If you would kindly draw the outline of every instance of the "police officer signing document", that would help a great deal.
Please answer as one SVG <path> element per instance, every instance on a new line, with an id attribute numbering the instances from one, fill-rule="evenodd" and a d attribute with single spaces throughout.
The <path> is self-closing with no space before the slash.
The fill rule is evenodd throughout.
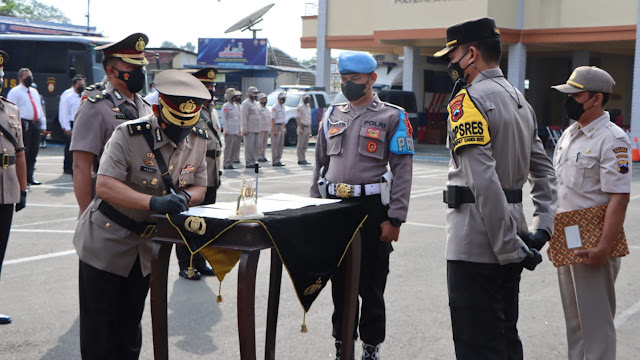
<path id="1" fill-rule="evenodd" d="M 522 94 L 506 80 L 498 66 L 501 55 L 500 33 L 493 19 L 480 17 L 447 28 L 447 46 L 434 55 L 449 60 L 448 73 L 456 83 L 448 106 L 449 116 L 448 146 L 452 152 L 444 201 L 449 204 L 446 217 L 447 231 L 447 272 L 450 310 L 457 359 L 523 359 L 523 350 L 517 331 L 519 286 L 522 269 L 533 270 L 541 260 L 539 250 L 549 238 L 552 231 L 556 204 L 556 177 L 551 163 L 538 136 L 535 113 Z M 532 188 L 530 195 L 534 203 L 533 232 L 529 234 L 522 204 L 522 187 L 528 178 Z"/>
<path id="2" fill-rule="evenodd" d="M 385 312 L 384 293 L 389 267 L 389 255 L 393 249 L 391 242 L 398 240 L 401 225 L 406 219 L 411 189 L 413 144 L 412 129 L 404 109 L 381 101 L 371 90 L 377 78 L 375 71 L 377 64 L 374 58 L 368 54 L 353 52 L 343 52 L 339 57 L 339 67 L 342 83 L 342 91 L 349 102 L 329 108 L 319 130 L 316 148 L 314 177 L 310 192 L 312 197 L 340 198 L 361 203 L 368 216 L 361 230 L 362 242 L 362 257 L 359 293 L 362 303 L 359 326 L 363 347 L 362 359 L 379 360 L 379 348 L 385 337 Z M 341 334 L 344 292 L 344 273 L 341 269 L 332 279 L 332 291 L 334 310 L 332 319 L 334 338 L 339 339 Z M 336 339 L 336 359 L 340 359 L 342 348 L 341 342 Z M 356 326 L 354 338 L 358 338 Z"/>
<path id="3" fill-rule="evenodd" d="M 188 73 L 176 70 L 168 70 L 158 74 L 155 81 L 160 103 L 153 106 L 153 114 L 119 125 L 105 146 L 97 179 L 97 196 L 82 215 L 77 226 L 73 242 L 79 258 L 80 340 L 83 359 L 138 359 L 142 338 L 140 323 L 149 287 L 152 245 L 151 238 L 156 229 L 151 214 L 177 214 L 203 201 L 207 185 L 206 164 L 207 129 L 194 127 L 199 120 L 202 104 L 212 96 L 200 81 Z"/>

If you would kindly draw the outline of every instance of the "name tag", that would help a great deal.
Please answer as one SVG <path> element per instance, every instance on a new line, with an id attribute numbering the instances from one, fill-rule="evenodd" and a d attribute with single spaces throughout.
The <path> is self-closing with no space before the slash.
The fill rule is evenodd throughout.
<path id="1" fill-rule="evenodd" d="M 157 171 L 157 169 L 143 165 L 141 165 L 139 170 L 143 172 L 152 173 L 156 173 Z"/>

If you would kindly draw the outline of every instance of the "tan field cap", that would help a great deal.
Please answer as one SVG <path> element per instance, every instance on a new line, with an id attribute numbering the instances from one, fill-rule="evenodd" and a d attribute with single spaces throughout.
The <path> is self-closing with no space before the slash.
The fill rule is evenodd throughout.
<path id="1" fill-rule="evenodd" d="M 581 66 L 575 69 L 565 84 L 552 86 L 553 89 L 563 93 L 570 94 L 588 91 L 606 93 L 611 93 L 616 81 L 605 71 L 595 66 Z"/>

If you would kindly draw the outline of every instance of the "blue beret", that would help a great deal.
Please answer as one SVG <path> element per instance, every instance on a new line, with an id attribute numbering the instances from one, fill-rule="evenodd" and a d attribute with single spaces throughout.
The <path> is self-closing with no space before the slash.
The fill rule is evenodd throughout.
<path id="1" fill-rule="evenodd" d="M 359 52 L 344 52 L 339 55 L 338 63 L 340 75 L 345 75 L 359 73 L 366 74 L 374 72 L 377 66 L 376 60 L 370 55 L 365 53 Z"/>

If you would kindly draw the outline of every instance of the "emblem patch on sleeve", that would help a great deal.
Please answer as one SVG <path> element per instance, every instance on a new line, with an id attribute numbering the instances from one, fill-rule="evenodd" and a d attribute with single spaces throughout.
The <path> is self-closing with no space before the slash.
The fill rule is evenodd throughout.
<path id="1" fill-rule="evenodd" d="M 404 111 L 398 110 L 399 118 L 399 123 L 397 128 L 389 144 L 389 151 L 395 154 L 400 155 L 414 155 L 414 146 L 413 139 L 412 135 L 413 131 L 407 117 L 407 115 Z"/>
<path id="2" fill-rule="evenodd" d="M 624 174 L 628 173 L 629 169 L 628 165 L 628 161 L 624 160 L 620 160 L 618 163 L 618 172 L 622 174 Z"/>
<path id="3" fill-rule="evenodd" d="M 490 137 L 488 123 L 482 114 L 475 105 L 466 90 L 464 88 L 448 105 L 449 118 L 453 139 L 452 148 L 456 151 L 463 146 L 472 145 L 485 145 L 489 143 L 491 139 Z"/>

